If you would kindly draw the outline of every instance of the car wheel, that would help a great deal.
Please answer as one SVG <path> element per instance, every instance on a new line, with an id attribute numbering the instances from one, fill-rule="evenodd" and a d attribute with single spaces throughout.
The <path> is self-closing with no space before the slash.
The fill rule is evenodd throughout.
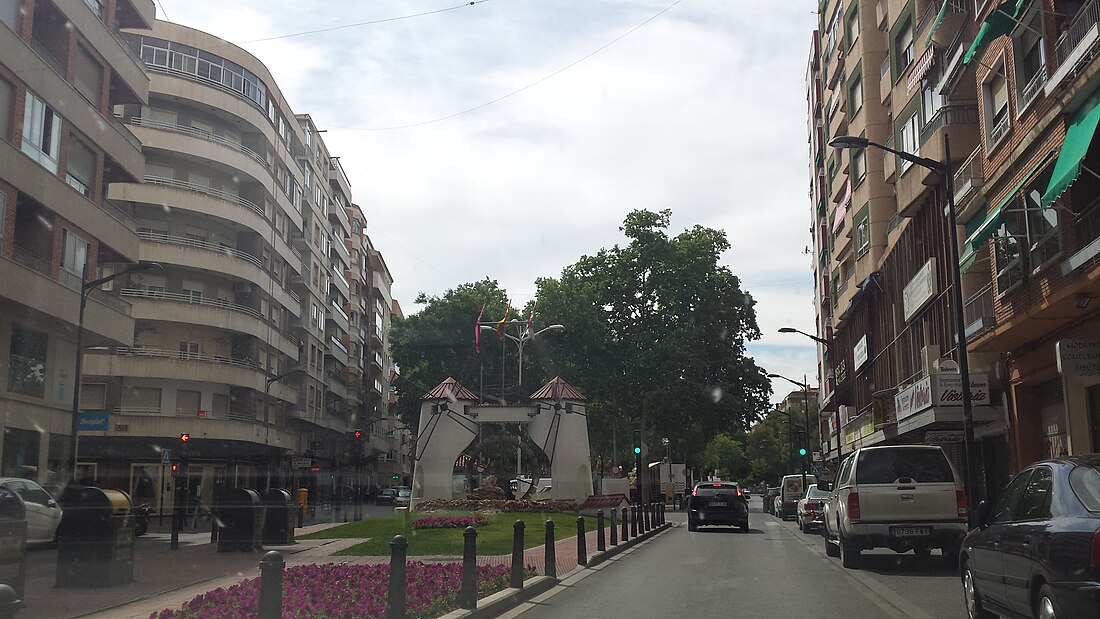
<path id="1" fill-rule="evenodd" d="M 1058 616 L 1057 607 L 1054 597 L 1053 589 L 1049 585 L 1045 584 L 1040 588 L 1038 598 L 1035 603 L 1035 615 L 1036 619 L 1054 619 Z"/>
<path id="2" fill-rule="evenodd" d="M 747 521 L 740 523 L 740 532 L 745 533 L 749 532 L 749 525 L 748 521 Z"/>
<path id="3" fill-rule="evenodd" d="M 969 619 L 992 619 L 997 616 L 983 608 L 980 596 L 977 590 L 973 574 L 968 562 L 964 567 L 963 576 L 964 597 L 966 604 L 967 611 Z"/>
<path id="4" fill-rule="evenodd" d="M 823 534 L 824 541 L 825 547 L 825 552 L 828 557 L 839 557 L 840 555 L 839 545 L 834 543 L 828 536 Z"/>
<path id="5" fill-rule="evenodd" d="M 942 557 L 945 567 L 957 569 L 961 547 L 961 542 L 955 541 L 957 542 L 949 542 L 942 547 Z"/>
<path id="6" fill-rule="evenodd" d="M 854 569 L 859 567 L 861 561 L 860 548 L 856 545 L 848 540 L 841 534 L 839 540 L 839 551 L 842 564 L 845 568 Z"/>

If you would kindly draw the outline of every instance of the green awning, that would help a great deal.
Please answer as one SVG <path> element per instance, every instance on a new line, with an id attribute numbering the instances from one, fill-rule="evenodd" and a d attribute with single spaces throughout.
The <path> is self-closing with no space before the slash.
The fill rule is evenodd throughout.
<path id="1" fill-rule="evenodd" d="M 964 270 L 975 260 L 977 250 L 983 246 L 991 237 L 996 230 L 1000 228 L 1004 213 L 1004 207 L 1029 183 L 1047 166 L 1054 156 L 1054 152 L 1050 152 L 1024 176 L 1022 180 L 1005 196 L 995 208 L 991 209 L 981 223 L 972 228 L 972 222 L 967 223 L 966 229 L 968 233 L 960 259 L 960 265 Z"/>
<path id="2" fill-rule="evenodd" d="M 1078 111 L 1073 122 L 1068 128 L 1061 152 L 1051 177 L 1050 183 L 1041 199 L 1041 204 L 1045 207 L 1051 206 L 1076 179 L 1081 171 L 1083 159 L 1086 155 L 1092 142 L 1100 117 L 1100 91 L 1098 89 Z"/>
<path id="3" fill-rule="evenodd" d="M 945 18 L 950 9 L 950 0 L 942 0 L 942 5 L 925 39 L 925 46 L 928 47 L 932 42 L 934 34 Z"/>
<path id="4" fill-rule="evenodd" d="M 981 49 L 992 41 L 1011 32 L 1017 24 L 1016 19 L 1029 0 L 1007 0 L 996 7 L 985 20 L 976 36 L 974 41 L 964 56 L 963 63 L 968 64 Z"/>

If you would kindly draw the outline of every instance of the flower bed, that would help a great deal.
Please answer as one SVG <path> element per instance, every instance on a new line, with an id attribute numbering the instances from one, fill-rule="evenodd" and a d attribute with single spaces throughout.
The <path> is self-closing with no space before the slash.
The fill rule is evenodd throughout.
<path id="1" fill-rule="evenodd" d="M 357 565 L 343 563 L 310 565 L 290 567 L 284 571 L 282 616 L 298 619 L 383 618 L 385 614 L 389 574 L 389 564 Z M 411 619 L 429 619 L 440 616 L 458 608 L 458 596 L 461 584 L 461 565 L 457 563 L 432 563 L 410 562 L 407 566 L 407 616 Z M 259 578 L 253 578 L 227 588 L 220 588 L 198 596 L 183 605 L 180 610 L 167 609 L 151 615 L 149 619 L 254 619 L 258 613 L 259 595 Z M 478 595 L 482 597 L 507 588 L 511 569 L 508 565 L 478 566 Z M 535 576 L 534 568 L 528 567 L 526 577 Z"/>
<path id="2" fill-rule="evenodd" d="M 425 512 L 440 511 L 467 511 L 487 513 L 514 512 L 536 512 L 540 513 L 559 512 L 577 512 L 577 506 L 574 502 L 549 500 L 545 501 L 526 500 L 456 499 L 450 500 L 434 499 L 421 502 L 415 507 L 415 511 Z"/>
<path id="3" fill-rule="evenodd" d="M 478 527 L 489 523 L 489 519 L 483 516 L 462 517 L 456 516 L 442 516 L 438 517 L 428 517 L 420 518 L 412 522 L 411 527 L 413 529 L 463 528 L 470 526 Z"/>

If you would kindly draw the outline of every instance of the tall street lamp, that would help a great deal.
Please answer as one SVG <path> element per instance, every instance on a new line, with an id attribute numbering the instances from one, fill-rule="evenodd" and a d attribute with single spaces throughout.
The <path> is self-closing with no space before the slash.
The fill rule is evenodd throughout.
<path id="1" fill-rule="evenodd" d="M 273 384 L 291 376 L 297 375 L 306 374 L 306 369 L 297 367 L 288 371 L 275 375 L 271 375 L 265 379 L 264 406 L 265 445 L 270 445 L 270 434 L 272 421 L 269 414 L 271 406 L 270 399 L 270 389 Z M 269 459 L 267 468 L 268 486 L 270 487 L 271 468 Z"/>
<path id="2" fill-rule="evenodd" d="M 529 329 L 525 328 L 521 334 L 517 337 L 505 332 L 503 335 L 517 344 L 518 350 L 518 384 L 522 386 L 523 355 L 523 348 L 526 343 L 541 334 L 548 331 L 565 329 L 564 325 L 558 324 L 554 324 L 532 333 Z M 497 331 L 496 327 L 485 325 L 481 325 L 479 329 L 489 331 Z M 518 320 L 514 319 L 511 321 L 518 323 Z"/>
<path id="3" fill-rule="evenodd" d="M 811 339 L 825 347 L 827 355 L 832 355 L 831 341 L 802 331 L 791 327 L 782 327 L 778 329 L 778 333 L 797 333 Z M 834 403 L 835 413 L 837 424 L 837 458 L 838 468 L 842 457 L 843 435 L 843 420 L 840 415 L 839 408 L 838 398 Z M 830 363 L 833 383 L 832 387 L 834 398 L 838 388 L 838 383 L 836 371 L 836 358 L 831 358 Z M 830 416 L 825 413 L 828 411 L 822 410 L 818 412 L 822 418 L 826 418 Z"/>
<path id="4" fill-rule="evenodd" d="M 70 483 L 74 485 L 78 482 L 77 477 L 79 422 L 79 401 L 82 376 L 83 339 L 85 309 L 90 292 L 121 276 L 136 272 L 164 268 L 158 263 L 140 263 L 116 273 L 90 281 L 86 281 L 88 268 L 87 258 L 82 269 L 78 321 L 76 336 L 76 355 L 71 413 L 71 433 L 70 438 L 71 474 Z"/>
<path id="5" fill-rule="evenodd" d="M 977 485 L 974 478 L 975 468 L 971 462 L 975 453 L 975 440 L 973 422 L 972 397 L 963 307 L 963 298 L 961 285 L 962 273 L 958 251 L 957 216 L 954 198 L 954 189 L 950 155 L 949 136 L 945 133 L 943 137 L 944 161 L 938 161 L 914 155 L 879 144 L 862 137 L 838 136 L 830 141 L 829 145 L 838 149 L 861 149 L 871 146 L 892 153 L 905 160 L 934 172 L 940 176 L 946 196 L 949 237 L 948 255 L 951 261 L 952 287 L 952 301 L 954 308 L 958 359 L 962 396 L 964 433 L 964 460 L 967 504 L 973 506 Z"/>
<path id="6" fill-rule="evenodd" d="M 809 385 L 805 382 L 806 378 L 805 375 L 802 383 L 778 374 L 768 374 L 767 378 L 779 378 L 787 381 L 799 387 L 802 391 L 803 397 L 804 421 L 805 427 L 803 445 L 803 449 L 805 453 L 802 458 L 802 487 L 804 493 L 806 489 L 806 460 L 809 456 L 809 426 L 808 403 Z"/>

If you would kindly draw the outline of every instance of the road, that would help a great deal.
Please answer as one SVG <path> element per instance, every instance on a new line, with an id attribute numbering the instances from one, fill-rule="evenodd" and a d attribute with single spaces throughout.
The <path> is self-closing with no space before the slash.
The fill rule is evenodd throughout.
<path id="1" fill-rule="evenodd" d="M 960 580 L 943 564 L 938 552 L 927 558 L 881 550 L 865 552 L 864 568 L 846 571 L 837 560 L 826 556 L 821 535 L 800 533 L 796 525 L 761 512 L 759 499 L 752 499 L 749 534 L 720 527 L 687 532 L 685 514 L 669 512 L 668 518 L 676 527 L 592 569 L 575 572 L 557 588 L 502 616 L 526 619 L 603 616 L 648 617 L 817 616 L 940 618 L 965 617 Z"/>

